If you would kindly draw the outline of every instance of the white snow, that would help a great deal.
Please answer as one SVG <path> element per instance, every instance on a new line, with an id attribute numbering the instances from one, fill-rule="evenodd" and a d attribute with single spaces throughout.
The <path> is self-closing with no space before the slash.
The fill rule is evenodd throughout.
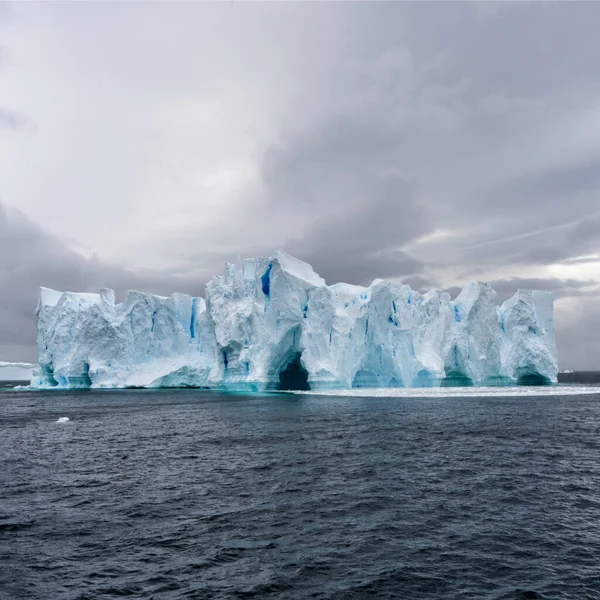
<path id="1" fill-rule="evenodd" d="M 476 385 L 557 382 L 557 364 L 553 322 L 553 301 L 551 293 L 520 290 L 499 308 L 495 303 L 495 292 L 486 283 L 470 282 L 453 302 L 448 294 L 434 289 L 423 295 L 400 283 L 376 280 L 368 287 L 340 284 L 329 286 L 307 264 L 279 251 L 273 257 L 245 259 L 226 266 L 224 275 L 215 277 L 207 286 L 206 299 L 177 294 L 165 297 L 130 291 L 123 303 L 116 304 L 113 290 L 104 289 L 98 294 L 59 293 L 42 287 L 37 311 L 39 364 L 31 383 L 35 387 L 169 387 L 192 386 L 246 390 L 278 389 L 281 374 L 291 369 L 303 373 L 311 390 L 439 386 L 445 378 Z"/>
<path id="2" fill-rule="evenodd" d="M 326 285 L 325 280 L 315 273 L 312 267 L 308 264 L 300 260 L 293 257 L 281 250 L 275 252 L 274 258 L 279 264 L 284 271 L 314 286 L 320 287 Z"/>

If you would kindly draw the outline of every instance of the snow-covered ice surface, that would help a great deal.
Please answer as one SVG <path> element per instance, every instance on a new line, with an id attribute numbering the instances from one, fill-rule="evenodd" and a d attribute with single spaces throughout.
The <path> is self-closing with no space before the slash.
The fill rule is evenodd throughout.
<path id="1" fill-rule="evenodd" d="M 99 294 L 62 292 L 41 288 L 37 312 L 39 363 L 30 384 L 38 388 L 199 387 L 254 391 L 281 389 L 339 390 L 357 388 L 435 387 L 450 381 L 469 385 L 557 382 L 557 362 L 553 320 L 553 296 L 547 292 L 520 290 L 500 307 L 495 304 L 495 293 L 487 283 L 470 282 L 453 301 L 448 293 L 434 289 L 422 295 L 401 283 L 375 280 L 368 288 L 340 283 L 329 286 L 307 264 L 279 251 L 271 257 L 241 260 L 226 266 L 225 275 L 216 277 L 207 285 L 206 299 L 177 294 L 165 297 L 130 291 L 124 301 L 116 304 L 113 290 L 103 289 Z"/>
<path id="2" fill-rule="evenodd" d="M 28 381 L 32 379 L 34 369 L 36 365 L 30 363 L 16 362 L 8 362 L 0 361 L 0 381 Z"/>

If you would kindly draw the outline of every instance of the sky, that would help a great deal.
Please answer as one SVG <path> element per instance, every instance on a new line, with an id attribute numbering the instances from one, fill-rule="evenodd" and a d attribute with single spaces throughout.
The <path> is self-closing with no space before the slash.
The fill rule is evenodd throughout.
<path id="1" fill-rule="evenodd" d="M 200 296 L 207 281 L 235 258 L 270 254 L 279 247 L 311 264 L 327 281 L 367 284 L 377 277 L 401 281 L 423 291 L 435 286 L 455 293 L 472 279 L 491 282 L 502 302 L 520 287 L 553 290 L 560 367 L 600 370 L 600 42 L 597 35 L 600 3 L 224 3 L 0 2 L 0 360 L 36 360 L 35 309 L 39 285 L 69 291 L 97 291 L 104 286 L 115 288 L 119 300 L 128 288 L 164 294 L 178 291 Z"/>

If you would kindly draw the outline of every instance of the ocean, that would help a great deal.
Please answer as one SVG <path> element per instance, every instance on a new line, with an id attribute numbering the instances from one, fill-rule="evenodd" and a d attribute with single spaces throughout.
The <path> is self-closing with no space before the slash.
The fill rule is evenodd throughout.
<path id="1" fill-rule="evenodd" d="M 572 374 L 567 383 L 551 388 L 493 389 L 485 394 L 476 389 L 405 390 L 397 397 L 346 396 L 305 394 L 238 395 L 196 390 L 150 390 L 39 392 L 0 389 L 0 599 L 217 598 L 303 599 L 430 598 L 459 599 L 600 599 L 600 374 Z"/>

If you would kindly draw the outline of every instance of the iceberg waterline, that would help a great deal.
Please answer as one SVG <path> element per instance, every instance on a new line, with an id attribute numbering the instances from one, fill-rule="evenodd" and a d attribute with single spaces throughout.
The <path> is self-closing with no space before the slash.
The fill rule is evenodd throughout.
<path id="1" fill-rule="evenodd" d="M 376 279 L 368 288 L 340 283 L 329 286 L 306 264 L 278 250 L 272 257 L 246 259 L 227 265 L 223 276 L 214 277 L 207 286 L 205 299 L 176 293 L 167 297 L 132 291 L 117 305 L 113 290 L 103 289 L 99 294 L 60 292 L 41 287 L 37 312 L 39 362 L 30 385 L 41 388 L 200 387 L 237 390 L 312 389 L 330 390 L 363 387 L 419 387 L 451 384 L 474 385 L 556 382 L 558 372 L 553 319 L 553 296 L 548 292 L 521 290 L 500 306 L 495 305 L 495 291 L 486 283 L 470 282 L 453 301 L 447 292 L 432 290 L 423 295 L 402 284 Z"/>

